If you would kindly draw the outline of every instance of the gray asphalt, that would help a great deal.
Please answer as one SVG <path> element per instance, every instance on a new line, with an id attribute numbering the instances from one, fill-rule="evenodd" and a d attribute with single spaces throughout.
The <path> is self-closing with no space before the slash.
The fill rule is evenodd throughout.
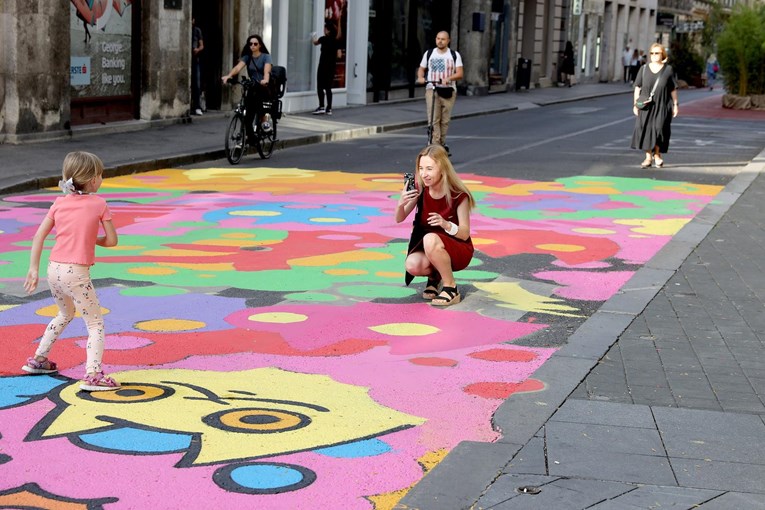
<path id="1" fill-rule="evenodd" d="M 503 437 L 495 443 L 462 442 L 397 504 L 398 509 L 665 508 L 765 508 L 765 274 L 761 257 L 765 243 L 765 150 L 741 170 L 717 197 L 621 289 L 568 338 L 568 342 L 533 375 L 547 384 L 542 392 L 513 395 L 499 407 L 492 421 Z M 133 122 L 76 129 L 65 137 L 21 145 L 0 145 L 1 176 L 0 195 L 56 185 L 64 155 L 71 150 L 90 150 L 103 158 L 108 177 L 223 158 L 223 136 L 230 117 L 217 112 L 178 123 Z M 334 110 L 333 118 L 288 114 L 280 123 L 278 150 L 307 144 L 346 139 L 425 125 L 423 101 L 405 101 Z M 478 97 L 458 97 L 453 119 L 632 92 L 620 84 L 584 84 L 569 88 L 551 88 Z"/>

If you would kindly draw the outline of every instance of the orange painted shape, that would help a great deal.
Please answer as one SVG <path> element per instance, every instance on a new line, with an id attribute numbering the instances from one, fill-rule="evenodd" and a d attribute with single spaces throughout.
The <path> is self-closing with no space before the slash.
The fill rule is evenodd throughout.
<path id="1" fill-rule="evenodd" d="M 536 359 L 536 354 L 530 351 L 509 349 L 488 349 L 490 350 L 481 351 L 469 354 L 470 357 L 487 361 L 504 362 L 529 362 Z"/>
<path id="2" fill-rule="evenodd" d="M 417 358 L 413 358 L 409 360 L 412 364 L 424 366 L 441 367 L 454 367 L 459 363 L 455 360 L 447 358 L 433 357 L 419 357 Z"/>
<path id="3" fill-rule="evenodd" d="M 465 393 L 476 396 L 493 399 L 505 399 L 515 393 L 522 393 L 539 391 L 545 388 L 544 382 L 534 379 L 528 379 L 520 383 L 490 382 L 483 382 L 471 384 L 464 388 Z"/>

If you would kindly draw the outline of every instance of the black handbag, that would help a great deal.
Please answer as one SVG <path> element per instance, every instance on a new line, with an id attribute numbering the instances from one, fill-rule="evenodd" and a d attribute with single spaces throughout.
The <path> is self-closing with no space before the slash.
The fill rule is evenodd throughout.
<path id="1" fill-rule="evenodd" d="M 638 99 L 635 103 L 636 107 L 641 110 L 649 110 L 652 106 L 654 93 L 659 82 L 663 74 L 664 68 L 663 66 L 659 75 L 650 92 L 648 98 L 642 100 Z M 642 71 L 643 75 L 642 77 L 644 82 L 645 79 L 645 69 L 647 65 L 644 65 Z"/>

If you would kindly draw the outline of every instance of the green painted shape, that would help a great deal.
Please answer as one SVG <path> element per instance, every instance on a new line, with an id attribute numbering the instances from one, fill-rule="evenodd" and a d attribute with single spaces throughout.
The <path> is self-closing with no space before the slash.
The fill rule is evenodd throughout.
<path id="1" fill-rule="evenodd" d="M 289 300 L 293 301 L 308 302 L 328 302 L 337 301 L 339 298 L 336 296 L 329 294 L 314 292 L 303 292 L 301 293 L 290 293 L 285 295 L 284 297 Z"/>
<path id="2" fill-rule="evenodd" d="M 400 287 L 381 285 L 346 285 L 338 288 L 337 291 L 342 294 L 354 297 L 359 297 L 367 299 L 384 298 L 403 298 L 416 293 L 416 290 L 402 286 Z"/>
<path id="3" fill-rule="evenodd" d="M 120 294 L 126 296 L 159 297 L 180 295 L 189 293 L 186 289 L 153 285 L 153 286 L 134 287 L 124 288 L 120 290 Z"/>

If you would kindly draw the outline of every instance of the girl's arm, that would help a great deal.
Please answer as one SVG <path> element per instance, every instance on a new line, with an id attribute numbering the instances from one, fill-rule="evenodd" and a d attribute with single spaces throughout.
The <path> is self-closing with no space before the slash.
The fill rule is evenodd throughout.
<path id="1" fill-rule="evenodd" d="M 406 219 L 415 207 L 419 196 L 419 191 L 416 189 L 408 191 L 404 188 L 402 191 L 396 207 L 395 218 L 396 223 L 399 223 Z"/>
<path id="2" fill-rule="evenodd" d="M 40 225 L 33 238 L 28 272 L 24 284 L 24 289 L 29 293 L 33 292 L 37 287 L 39 278 L 39 267 L 42 249 L 45 239 L 52 229 L 54 225 L 53 220 L 46 216 Z"/>
<path id="3" fill-rule="evenodd" d="M 118 245 L 118 236 L 115 228 L 111 220 L 107 220 L 102 222 L 103 227 L 105 232 L 105 236 L 101 236 L 96 238 L 96 244 L 103 247 L 112 247 Z"/>

